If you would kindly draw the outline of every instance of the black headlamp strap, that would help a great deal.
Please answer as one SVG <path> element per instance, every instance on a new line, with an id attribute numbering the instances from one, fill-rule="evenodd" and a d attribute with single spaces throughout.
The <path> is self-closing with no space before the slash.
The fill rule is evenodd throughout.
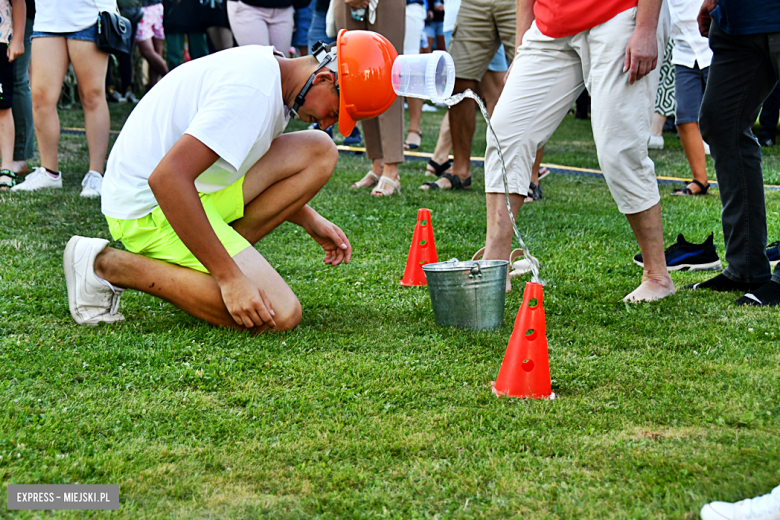
<path id="1" fill-rule="evenodd" d="M 311 88 L 316 76 L 320 69 L 327 68 L 336 76 L 335 68 L 336 56 L 335 50 L 330 50 L 321 40 L 313 46 L 313 54 L 320 64 L 316 72 L 311 75 L 298 95 L 296 97 L 292 109 L 293 114 L 297 114 L 298 109 L 305 103 L 305 98 Z M 337 83 L 336 85 L 337 92 L 339 91 Z"/>

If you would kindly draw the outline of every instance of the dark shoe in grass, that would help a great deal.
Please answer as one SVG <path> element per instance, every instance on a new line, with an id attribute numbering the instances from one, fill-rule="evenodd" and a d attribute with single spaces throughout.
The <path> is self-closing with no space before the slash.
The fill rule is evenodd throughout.
<path id="1" fill-rule="evenodd" d="M 767 246 L 766 253 L 772 267 L 780 263 L 780 241 L 776 241 L 771 243 Z"/>
<path id="2" fill-rule="evenodd" d="M 758 289 L 767 282 L 761 282 L 755 283 L 734 281 L 728 278 L 724 274 L 720 274 L 704 282 L 691 284 L 684 287 L 684 289 L 697 290 L 712 290 L 720 292 L 736 291 L 743 292 L 750 292 Z"/>
<path id="3" fill-rule="evenodd" d="M 780 283 L 770 281 L 759 288 L 747 294 L 735 301 L 736 304 L 753 306 L 772 307 L 780 305 Z"/>
<path id="4" fill-rule="evenodd" d="M 668 271 L 681 271 L 720 270 L 722 266 L 713 242 L 713 234 L 711 233 L 703 243 L 699 244 L 688 243 L 682 234 L 678 235 L 677 242 L 668 247 L 665 251 L 666 262 Z M 641 267 L 644 267 L 642 255 L 640 252 L 634 258 L 634 262 Z"/>

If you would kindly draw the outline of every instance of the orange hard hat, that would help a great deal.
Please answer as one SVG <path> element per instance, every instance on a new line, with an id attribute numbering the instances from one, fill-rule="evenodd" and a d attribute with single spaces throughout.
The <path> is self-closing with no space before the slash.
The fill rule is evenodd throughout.
<path id="1" fill-rule="evenodd" d="M 348 136 L 354 128 L 357 121 L 377 117 L 390 107 L 397 97 L 392 86 L 391 76 L 393 64 L 398 55 L 392 44 L 384 37 L 374 32 L 359 30 L 348 31 L 343 28 L 337 35 L 337 58 L 340 96 L 339 119 L 339 131 L 344 136 Z"/>

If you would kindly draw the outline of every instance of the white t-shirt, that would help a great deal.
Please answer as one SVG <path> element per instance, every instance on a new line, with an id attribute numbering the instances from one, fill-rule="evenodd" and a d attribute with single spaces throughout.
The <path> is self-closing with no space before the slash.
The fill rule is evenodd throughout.
<path id="1" fill-rule="evenodd" d="M 35 0 L 36 11 L 32 30 L 40 32 L 65 33 L 80 31 L 97 23 L 98 14 L 102 11 L 117 12 L 116 0 Z"/>
<path id="2" fill-rule="evenodd" d="M 675 44 L 672 57 L 672 63 L 692 68 L 698 63 L 700 70 L 709 67 L 712 59 L 712 52 L 709 46 L 709 39 L 700 35 L 697 18 L 702 3 L 697 0 L 669 0 L 668 4 L 671 20 L 671 36 Z"/>
<path id="3" fill-rule="evenodd" d="M 102 188 L 102 210 L 105 215 L 124 220 L 136 219 L 149 214 L 158 204 L 147 180 L 168 151 L 185 133 L 193 136 L 219 155 L 219 159 L 195 180 L 198 192 L 209 193 L 226 188 L 244 175 L 269 149 L 274 138 L 282 134 L 289 120 L 289 111 L 283 102 L 280 69 L 271 46 L 248 45 L 219 52 L 187 63 L 173 70 L 145 95 L 128 118 L 110 153 Z"/>

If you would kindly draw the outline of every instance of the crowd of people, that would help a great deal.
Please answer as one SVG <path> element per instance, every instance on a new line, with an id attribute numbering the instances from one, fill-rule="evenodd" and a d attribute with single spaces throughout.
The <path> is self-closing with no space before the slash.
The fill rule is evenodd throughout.
<path id="1" fill-rule="evenodd" d="M 623 299 L 628 302 L 653 301 L 676 293 L 668 270 L 720 268 L 712 239 L 695 245 L 682 238 L 664 250 L 660 194 L 649 149 L 663 147 L 663 121 L 673 116 L 693 179 L 674 193 L 684 197 L 707 196 L 710 188 L 705 156 L 711 152 L 720 189 L 727 267 L 721 274 L 687 289 L 744 292 L 739 305 L 780 306 L 780 258 L 778 243 L 768 244 L 760 146 L 774 146 L 780 105 L 780 4 L 772 0 L 555 0 L 124 0 L 0 0 L 0 159 L 0 188 L 16 192 L 63 187 L 58 158 L 60 127 L 57 104 L 68 67 L 72 65 L 83 110 L 90 165 L 81 183 L 83 197 L 99 197 L 113 239 L 122 241 L 125 250 L 111 249 L 106 240 L 76 236 L 66 245 L 64 264 L 71 314 L 80 325 L 123 321 L 118 300 L 127 287 L 153 294 L 210 323 L 253 331 L 294 329 L 301 320 L 301 306 L 292 290 L 252 245 L 286 220 L 301 226 L 324 250 L 327 265 L 350 262 L 352 248 L 344 233 L 306 204 L 331 177 L 339 159 L 330 128 L 336 123 L 347 144 L 364 141 L 371 168 L 352 188 L 371 188 L 372 196 L 392 196 L 400 191 L 399 167 L 406 151 L 422 148 L 421 99 L 408 98 L 409 126 L 404 129 L 404 103 L 376 79 L 387 78 L 392 54 L 449 50 L 455 65 L 455 94 L 474 89 L 486 100 L 498 140 L 489 133 L 485 153 L 486 241 L 478 256 L 513 263 L 507 282 L 533 258 L 516 262 L 499 158 L 499 144 L 508 167 L 508 188 L 515 219 L 524 203 L 541 200 L 542 149 L 576 101 L 578 118 L 590 118 L 600 166 L 619 211 L 626 216 L 641 252 L 634 260 L 644 269 L 640 285 Z M 442 120 L 435 149 L 425 169 L 434 179 L 419 187 L 429 191 L 469 189 L 476 105 L 469 100 L 453 106 Z M 131 24 L 134 42 L 146 63 L 147 80 L 140 90 L 133 78 L 133 53 L 117 56 L 118 69 L 109 75 L 109 55 L 97 48 L 98 13 L 118 10 Z M 703 507 L 702 518 L 779 518 L 780 487 L 770 495 L 734 504 L 716 502 Z M 109 102 L 136 102 L 143 89 L 143 100 L 130 115 L 108 158 Z M 290 116 L 310 123 L 310 130 L 284 134 Z M 37 141 L 41 164 L 22 179 Z M 759 138 L 751 132 L 763 103 Z"/>

